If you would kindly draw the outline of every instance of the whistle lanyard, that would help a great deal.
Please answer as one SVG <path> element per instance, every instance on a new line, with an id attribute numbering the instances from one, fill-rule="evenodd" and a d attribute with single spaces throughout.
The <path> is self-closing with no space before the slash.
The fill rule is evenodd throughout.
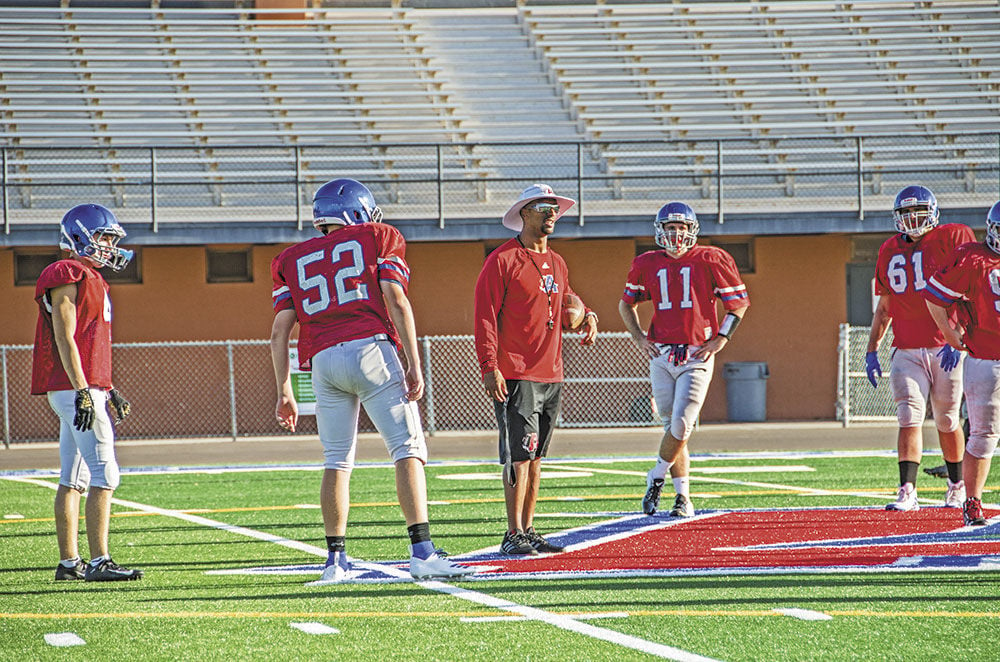
<path id="1" fill-rule="evenodd" d="M 552 299 L 552 294 L 550 288 L 545 285 L 544 276 L 541 270 L 531 255 L 531 253 L 524 244 L 519 235 L 515 237 L 524 250 L 535 269 L 539 275 L 541 285 L 546 291 L 548 307 L 548 316 L 547 329 L 554 329 L 554 315 Z"/>

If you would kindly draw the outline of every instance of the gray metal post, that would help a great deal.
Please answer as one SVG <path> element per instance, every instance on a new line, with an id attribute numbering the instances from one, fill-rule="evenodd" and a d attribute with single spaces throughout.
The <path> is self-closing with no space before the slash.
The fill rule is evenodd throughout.
<path id="1" fill-rule="evenodd" d="M 724 195 L 724 188 L 723 179 L 724 171 L 723 150 L 722 141 L 717 139 L 717 212 L 718 222 L 720 225 L 724 223 L 724 209 L 723 205 Z"/>
<path id="2" fill-rule="evenodd" d="M 423 337 L 421 341 L 424 357 L 424 368 L 425 386 L 424 399 L 427 416 L 427 420 L 425 424 L 428 435 L 433 435 L 436 430 L 436 426 L 434 402 L 434 394 L 431 357 L 431 350 L 430 341 L 427 337 Z"/>
<path id="3" fill-rule="evenodd" d="M 294 168 L 295 190 L 295 211 L 297 228 L 300 232 L 303 228 L 303 224 L 301 208 L 301 157 L 300 146 L 296 145 L 294 149 Z"/>
<path id="4" fill-rule="evenodd" d="M 577 143 L 577 192 L 578 224 L 582 227 L 585 223 L 583 204 L 584 206 L 583 191 L 583 147 L 582 143 Z"/>
<path id="5" fill-rule="evenodd" d="M 859 135 L 856 139 L 857 158 L 856 162 L 857 174 L 857 192 L 858 218 L 859 222 L 864 220 L 864 190 L 863 167 L 863 138 Z"/>
<path id="6" fill-rule="evenodd" d="M 6 177 L 7 169 L 7 150 L 5 146 L 0 153 L 0 188 L 2 188 L 2 210 L 4 230 L 4 234 L 10 234 L 10 226 L 8 214 L 8 194 Z"/>
<path id="7" fill-rule="evenodd" d="M 233 346 L 231 342 L 226 342 L 229 379 L 230 413 L 231 419 L 231 434 L 233 442 L 237 440 L 237 422 L 236 403 Z"/>
<path id="8" fill-rule="evenodd" d="M 443 188 L 443 156 L 440 142 L 436 147 L 437 179 L 437 199 L 438 221 L 439 228 L 443 229 L 445 226 Z"/>
<path id="9" fill-rule="evenodd" d="M 3 410 L 4 414 L 4 447 L 9 450 L 11 437 L 10 426 L 9 397 L 8 380 L 7 347 L 0 347 L 0 369 L 2 369 Z"/>
<path id="10" fill-rule="evenodd" d="M 150 151 L 150 209 L 152 230 L 154 233 L 158 232 L 158 226 L 156 214 L 157 206 L 157 190 L 156 186 L 157 172 L 156 148 L 151 146 Z"/>

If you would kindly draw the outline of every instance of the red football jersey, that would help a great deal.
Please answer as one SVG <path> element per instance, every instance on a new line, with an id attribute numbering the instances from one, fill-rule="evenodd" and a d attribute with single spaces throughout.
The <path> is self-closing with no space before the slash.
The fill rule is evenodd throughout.
<path id="1" fill-rule="evenodd" d="M 335 344 L 385 333 L 399 345 L 398 335 L 389 317 L 380 286 L 382 280 L 393 281 L 408 290 L 410 271 L 405 259 L 405 240 L 394 226 L 378 223 L 366 223 L 361 225 L 345 226 L 288 248 L 272 260 L 273 304 L 275 313 L 287 309 L 294 309 L 299 326 L 298 351 L 301 370 L 310 370 L 310 360 L 316 353 Z"/>
<path id="2" fill-rule="evenodd" d="M 653 302 L 653 314 L 647 336 L 651 342 L 701 345 L 716 335 L 718 331 L 717 299 L 727 311 L 749 306 L 748 293 L 732 257 L 723 249 L 712 246 L 697 245 L 677 258 L 661 250 L 649 251 L 633 259 L 621 300 L 630 305 L 649 300 Z"/>
<path id="3" fill-rule="evenodd" d="M 486 258 L 475 287 L 475 347 L 483 376 L 497 368 L 505 378 L 547 383 L 561 382 L 563 377 L 561 318 L 564 293 L 574 293 L 569 284 L 567 266 L 562 257 L 549 248 L 543 253 L 528 251 L 514 238 L 500 246 Z"/>
<path id="4" fill-rule="evenodd" d="M 1000 256 L 982 243 L 972 241 L 957 248 L 943 268 L 930 278 L 923 294 L 926 300 L 941 306 L 956 305 L 958 321 L 965 329 L 965 343 L 971 355 L 979 359 L 1000 360 Z"/>
<path id="5" fill-rule="evenodd" d="M 944 224 L 936 227 L 914 241 L 904 234 L 897 234 L 885 241 L 880 248 L 876 268 L 876 295 L 889 295 L 889 313 L 892 319 L 893 346 L 906 349 L 937 347 L 945 343 L 942 335 L 927 311 L 923 294 L 928 278 L 944 265 L 955 248 L 963 243 L 975 241 L 975 235 L 970 227 L 960 224 Z"/>
<path id="6" fill-rule="evenodd" d="M 60 286 L 76 283 L 77 289 L 76 305 L 77 325 L 74 336 L 79 352 L 84 373 L 90 387 L 108 389 L 112 387 L 111 368 L 111 305 L 108 285 L 97 270 L 77 260 L 64 259 L 51 264 L 43 270 L 36 284 L 35 297 L 39 310 L 34 343 L 31 394 L 41 395 L 51 391 L 70 390 L 74 388 L 63 368 L 55 341 L 52 320 L 52 309 L 49 291 Z"/>

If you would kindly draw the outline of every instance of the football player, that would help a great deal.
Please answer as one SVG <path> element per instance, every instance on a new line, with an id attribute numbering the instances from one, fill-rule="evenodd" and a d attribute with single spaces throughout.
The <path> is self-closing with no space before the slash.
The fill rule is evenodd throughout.
<path id="1" fill-rule="evenodd" d="M 107 407 L 114 409 L 116 423 L 129 414 L 131 406 L 113 386 L 111 354 L 111 304 L 108 286 L 99 271 L 104 266 L 116 271 L 123 269 L 134 255 L 116 244 L 127 235 L 111 211 L 98 204 L 81 204 L 66 212 L 61 222 L 59 247 L 69 255 L 44 268 L 36 284 L 35 295 L 39 310 L 34 343 L 31 394 L 47 396 L 50 405 L 60 419 L 60 476 L 55 499 L 56 530 L 61 560 L 55 571 L 55 580 L 117 581 L 141 579 L 143 571 L 119 566 L 110 557 L 108 538 L 112 494 L 121 480 L 114 447 L 114 429 Z M 87 564 L 79 556 L 77 543 L 81 494 L 89 490 L 84 511 L 91 560 Z"/>
<path id="2" fill-rule="evenodd" d="M 727 345 L 749 306 L 748 293 L 732 257 L 721 248 L 696 244 L 700 226 L 694 210 L 684 202 L 669 202 L 660 209 L 654 221 L 655 242 L 662 250 L 647 251 L 633 260 L 619 305 L 621 318 L 640 351 L 648 358 L 653 397 L 664 428 L 656 464 L 647 474 L 647 490 L 642 503 L 643 512 L 651 516 L 658 510 L 661 493 L 667 473 L 671 475 L 676 496 L 670 515 L 677 517 L 689 517 L 695 515 L 689 492 L 689 465 L 688 442 L 705 400 L 713 374 L 715 356 Z M 643 301 L 652 302 L 653 312 L 648 332 L 642 332 L 636 307 Z M 716 308 L 720 300 L 726 313 L 720 325 Z"/>
<path id="3" fill-rule="evenodd" d="M 923 294 L 930 314 L 945 339 L 955 351 L 968 351 L 964 368 L 964 389 L 970 425 L 970 433 L 963 457 L 963 478 L 967 493 L 963 506 L 963 520 L 966 525 L 978 526 L 986 524 L 981 503 L 985 482 L 990 471 L 991 459 L 1000 437 L 1000 405 L 995 397 L 1000 389 L 1000 202 L 996 202 L 987 214 L 985 243 L 971 242 L 960 246 L 943 265 L 942 269 L 930 277 Z"/>
<path id="4" fill-rule="evenodd" d="M 285 249 L 272 262 L 274 317 L 271 338 L 271 352 L 277 387 L 276 419 L 280 427 L 294 432 L 299 413 L 290 381 L 289 341 L 294 325 L 299 324 L 298 352 L 300 368 L 312 371 L 318 431 L 326 459 L 320 498 L 329 555 L 321 578 L 311 585 L 337 584 L 355 579 L 346 550 L 346 533 L 349 505 L 349 485 L 356 452 L 359 406 L 363 406 L 383 438 L 395 465 L 397 497 L 405 518 L 410 541 L 410 573 L 415 579 L 464 577 L 474 570 L 451 562 L 432 544 L 429 529 L 424 468 L 427 450 L 416 402 L 423 395 L 424 386 L 412 309 L 407 296 L 410 271 L 405 259 L 405 240 L 395 227 L 380 223 L 383 216 L 368 188 L 356 180 L 343 178 L 327 182 L 316 191 L 313 201 L 314 228 L 322 234 Z M 405 358 L 405 366 L 400 362 L 399 349 Z"/>
<path id="5" fill-rule="evenodd" d="M 886 506 L 886 510 L 907 511 L 919 509 L 916 487 L 916 478 L 922 454 L 922 424 L 930 401 L 948 474 L 948 483 L 944 506 L 960 508 L 965 498 L 965 486 L 962 479 L 962 448 L 964 441 L 959 413 L 962 394 L 962 353 L 949 346 L 928 312 L 923 296 L 928 278 L 943 265 L 956 246 L 975 239 L 973 231 L 964 224 L 939 224 L 939 210 L 935 195 L 926 187 L 914 185 L 903 188 L 895 198 L 893 215 L 898 233 L 882 243 L 877 259 L 875 292 L 879 297 L 874 314 L 865 360 L 868 379 L 876 388 L 882 372 L 878 357 L 878 347 L 891 323 L 893 332 L 893 351 L 890 367 L 890 382 L 897 409 L 898 431 L 897 442 L 899 481 L 897 499 Z"/>

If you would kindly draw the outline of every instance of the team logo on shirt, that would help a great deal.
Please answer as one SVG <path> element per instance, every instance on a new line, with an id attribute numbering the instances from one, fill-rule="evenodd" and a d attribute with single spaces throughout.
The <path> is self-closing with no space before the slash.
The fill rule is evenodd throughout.
<path id="1" fill-rule="evenodd" d="M 559 291 L 559 287 L 553 275 L 544 275 L 540 281 L 540 290 L 550 294 L 557 294 Z"/>

